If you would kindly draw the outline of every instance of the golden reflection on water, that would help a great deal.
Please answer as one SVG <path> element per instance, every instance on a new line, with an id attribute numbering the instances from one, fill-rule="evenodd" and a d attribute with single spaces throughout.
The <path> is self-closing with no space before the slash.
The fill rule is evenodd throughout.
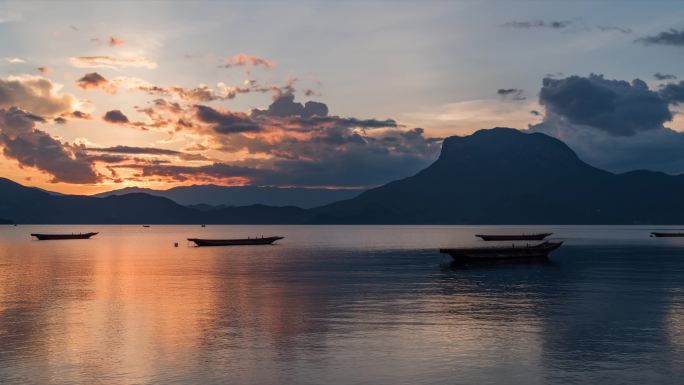
<path id="1" fill-rule="evenodd" d="M 275 228 L 269 231 L 288 236 L 280 246 L 232 248 L 190 248 L 182 240 L 201 231 L 187 226 L 142 228 L 131 226 L 100 227 L 101 234 L 89 241 L 36 242 L 24 236 L 28 229 L 15 228 L 0 236 L 0 381 L 36 383 L 305 383 L 445 383 L 460 382 L 545 384 L 551 378 L 563 378 L 565 368 L 582 362 L 575 356 L 563 357 L 564 349 L 579 349 L 570 339 L 588 323 L 571 312 L 589 309 L 603 317 L 601 305 L 611 300 L 613 291 L 592 283 L 594 277 L 583 271 L 551 296 L 546 295 L 560 284 L 547 277 L 562 273 L 563 266 L 528 266 L 460 271 L 445 266 L 443 258 L 428 249 L 352 249 L 366 229 L 344 228 L 354 236 L 342 245 L 340 231 L 299 228 Z M 682 359 L 681 299 L 672 301 L 662 334 L 680 355 L 659 357 L 667 365 Z M 360 243 L 395 245 L 398 230 L 381 229 Z M 584 352 L 615 365 L 633 365 L 641 356 L 623 357 Z M 253 229 L 229 227 L 208 229 L 206 234 L 249 234 Z M 426 245 L 459 241 L 448 228 Z M 331 245 L 309 245 L 307 238 L 321 239 L 330 231 Z M 591 348 L 612 348 L 609 335 Z M 411 227 L 404 238 L 426 238 Z M 665 349 L 656 344 L 648 349 Z"/>

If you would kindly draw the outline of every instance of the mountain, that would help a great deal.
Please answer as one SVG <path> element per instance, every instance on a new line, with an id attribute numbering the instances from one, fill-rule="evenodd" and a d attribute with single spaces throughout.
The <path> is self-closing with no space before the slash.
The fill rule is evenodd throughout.
<path id="1" fill-rule="evenodd" d="M 648 171 L 636 171 L 623 174 L 614 174 L 585 164 L 564 142 L 540 133 L 524 133 L 510 128 L 495 128 L 476 132 L 470 136 L 446 138 L 437 161 L 417 174 L 365 192 L 354 198 L 315 209 L 312 221 L 319 223 L 492 224 L 659 224 L 684 223 L 684 177 Z"/>
<path id="2" fill-rule="evenodd" d="M 295 206 L 305 208 L 310 208 L 325 205 L 336 201 L 353 198 L 364 190 L 354 189 L 327 189 L 238 186 L 193 185 L 191 186 L 180 186 L 165 190 L 160 190 L 132 187 L 101 193 L 94 196 L 103 197 L 133 193 L 141 193 L 168 198 L 182 205 L 237 206 L 247 206 L 257 204 L 261 204 L 269 206 Z"/>
<path id="3" fill-rule="evenodd" d="M 187 207 L 167 198 L 138 193 L 101 197 L 66 195 L 55 195 L 0 178 L 0 218 L 19 223 L 154 223 L 297 224 L 561 224 L 679 224 L 684 222 L 684 176 L 672 176 L 658 172 L 642 171 L 615 174 L 587 165 L 563 142 L 540 133 L 526 133 L 506 127 L 479 131 L 466 137 L 451 137 L 444 140 L 440 157 L 431 165 L 417 174 L 362 193 L 357 197 L 310 209 L 256 205 L 231 207 L 202 204 Z"/>
<path id="4" fill-rule="evenodd" d="M 134 193 L 101 198 L 88 196 L 68 195 L 56 195 L 34 188 L 26 187 L 5 178 L 0 178 L 0 218 L 19 223 L 62 224 L 145 224 L 180 224 L 203 223 L 223 224 L 242 223 L 288 223 L 305 221 L 309 214 L 303 209 L 295 207 L 272 207 L 261 205 L 238 207 L 230 207 L 207 211 L 203 211 L 186 207 L 166 198 L 139 193 Z"/>

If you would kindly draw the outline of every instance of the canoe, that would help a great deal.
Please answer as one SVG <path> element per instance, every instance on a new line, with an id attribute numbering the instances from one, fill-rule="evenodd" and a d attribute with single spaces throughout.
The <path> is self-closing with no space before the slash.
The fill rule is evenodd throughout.
<path id="1" fill-rule="evenodd" d="M 88 239 L 99 233 L 97 232 L 88 232 L 90 233 L 64 234 L 48 234 L 32 233 L 31 236 L 35 237 L 39 240 L 55 240 L 78 239 Z"/>
<path id="2" fill-rule="evenodd" d="M 539 244 L 535 245 L 495 247 L 456 248 L 444 248 L 440 249 L 440 253 L 450 254 L 455 261 L 477 261 L 500 260 L 535 258 L 546 258 L 550 252 L 560 247 L 563 242 L 550 242 L 546 241 Z"/>
<path id="3" fill-rule="evenodd" d="M 663 232 L 652 232 L 651 235 L 653 237 L 684 237 L 684 232 L 675 232 L 671 233 Z"/>
<path id="4" fill-rule="evenodd" d="M 542 240 L 553 234 L 551 233 L 540 233 L 536 234 L 516 234 L 500 235 L 478 234 L 474 235 L 480 238 L 485 241 L 503 241 L 526 240 Z"/>
<path id="5" fill-rule="evenodd" d="M 285 238 L 278 236 L 272 236 L 274 237 L 269 237 L 238 239 L 210 239 L 188 238 L 187 240 L 194 243 L 198 246 L 228 246 L 251 245 L 266 245 L 271 244 L 276 241 Z"/>

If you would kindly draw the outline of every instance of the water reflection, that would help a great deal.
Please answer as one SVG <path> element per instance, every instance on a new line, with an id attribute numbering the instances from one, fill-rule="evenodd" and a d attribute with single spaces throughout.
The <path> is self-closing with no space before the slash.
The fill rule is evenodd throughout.
<path id="1" fill-rule="evenodd" d="M 553 253 L 551 262 L 451 267 L 449 258 L 435 252 L 436 247 L 471 241 L 472 234 L 483 229 L 448 227 L 284 227 L 262 230 L 287 236 L 280 246 L 202 249 L 171 246 L 193 231 L 247 235 L 255 229 L 213 226 L 205 230 L 179 226 L 157 226 L 147 229 L 122 226 L 100 228 L 101 236 L 90 241 L 36 242 L 25 239 L 17 229 L 0 234 L 0 382 L 53 383 L 255 383 L 263 384 L 380 383 L 673 383 L 682 373 L 684 351 L 682 339 L 684 263 L 679 244 L 630 238 L 634 229 L 607 229 L 601 241 L 586 240 L 587 228 L 556 228 L 557 235 L 577 241 Z"/>

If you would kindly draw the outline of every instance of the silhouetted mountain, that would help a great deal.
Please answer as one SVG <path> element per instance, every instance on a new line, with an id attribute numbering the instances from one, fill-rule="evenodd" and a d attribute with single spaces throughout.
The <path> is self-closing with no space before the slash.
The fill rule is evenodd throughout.
<path id="1" fill-rule="evenodd" d="M 140 193 L 118 195 L 102 198 L 72 195 L 54 195 L 35 188 L 26 187 L 4 178 L 0 178 L 0 217 L 9 218 L 18 223 L 69 224 L 81 223 L 136 224 L 148 223 L 153 224 L 212 223 L 288 223 L 305 221 L 308 214 L 304 209 L 293 207 L 271 207 L 260 205 L 240 207 L 231 207 L 206 211 L 201 211 L 180 205 L 169 199 Z"/>
<path id="2" fill-rule="evenodd" d="M 414 176 L 389 183 L 361 194 L 356 198 L 315 209 L 314 223 L 386 223 L 477 224 L 595 224 L 684 223 L 684 177 L 646 171 L 636 171 L 618 175 L 595 168 L 581 161 L 571 149 L 559 140 L 539 133 L 529 134 L 506 128 L 497 128 L 489 130 L 482 130 L 465 137 L 450 137 L 444 141 L 440 157 L 435 163 Z"/>
<path id="3" fill-rule="evenodd" d="M 132 193 L 141 193 L 168 198 L 180 204 L 188 206 L 195 205 L 226 206 L 245 206 L 257 204 L 272 206 L 295 206 L 305 208 L 310 208 L 328 204 L 340 200 L 353 198 L 364 190 L 315 189 L 309 188 L 289 188 L 267 187 L 239 186 L 195 185 L 191 186 L 180 186 L 165 190 L 160 190 L 132 187 L 96 194 L 97 197 L 102 197 Z"/>
<path id="4" fill-rule="evenodd" d="M 571 149 L 559 140 L 539 133 L 530 134 L 506 128 L 479 131 L 470 136 L 446 138 L 438 161 L 415 175 L 365 192 L 355 198 L 308 210 L 295 207 L 273 207 L 261 205 L 234 207 L 214 207 L 204 204 L 193 207 L 183 206 L 169 199 L 139 193 L 109 196 L 104 198 L 67 195 L 54 195 L 0 178 L 0 217 L 24 223 L 282 223 L 481 224 L 672 224 L 684 222 L 684 176 L 672 176 L 657 172 L 637 171 L 615 174 L 598 169 L 582 162 Z"/>

